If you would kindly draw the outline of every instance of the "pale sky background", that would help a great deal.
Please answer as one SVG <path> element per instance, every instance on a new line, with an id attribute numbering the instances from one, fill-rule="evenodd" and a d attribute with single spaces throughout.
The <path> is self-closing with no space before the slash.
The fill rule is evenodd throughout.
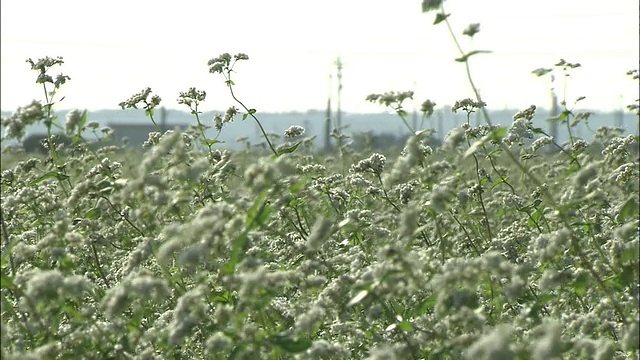
<path id="1" fill-rule="evenodd" d="M 365 102 L 369 93 L 415 90 L 415 107 L 428 98 L 441 106 L 472 95 L 462 64 L 453 61 L 458 55 L 444 24 L 432 25 L 435 13 L 421 13 L 421 0 L 286 0 L 166 1 L 130 0 L 92 1 L 8 0 L 1 2 L 1 110 L 11 111 L 43 96 L 42 88 L 35 84 L 36 73 L 29 68 L 25 59 L 62 56 L 66 64 L 53 70 L 52 76 L 61 72 L 72 78 L 61 90 L 66 98 L 56 109 L 117 109 L 119 103 L 147 86 L 161 96 L 165 107 L 188 110 L 176 102 L 179 92 L 194 86 L 209 95 L 201 110 L 223 110 L 234 104 L 220 74 L 208 74 L 207 60 L 223 53 L 247 53 L 251 59 L 237 64 L 235 77 L 236 94 L 248 106 L 263 112 L 316 109 L 324 109 L 330 89 L 337 88 L 334 61 L 339 55 L 343 63 L 342 110 L 349 112 L 380 112 L 382 107 Z M 465 35 L 459 38 L 465 50 L 481 49 L 494 51 L 471 58 L 472 72 L 490 109 L 524 108 L 531 104 L 547 108 L 549 104 L 549 81 L 532 75 L 531 71 L 540 67 L 550 67 L 561 58 L 583 64 L 573 74 L 567 89 L 568 101 L 586 95 L 579 107 L 597 110 L 616 110 L 638 99 L 638 85 L 624 73 L 639 66 L 639 5 L 637 0 L 592 1 L 564 0 L 450 0 L 444 2 L 455 32 L 459 35 L 469 23 L 480 22 L 480 31 L 471 42 Z M 328 76 L 334 72 L 332 87 Z"/>

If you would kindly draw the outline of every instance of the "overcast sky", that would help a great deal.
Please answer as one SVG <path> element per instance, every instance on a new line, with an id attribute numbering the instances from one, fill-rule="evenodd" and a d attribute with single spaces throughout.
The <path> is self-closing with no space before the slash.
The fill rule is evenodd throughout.
<path id="1" fill-rule="evenodd" d="M 43 97 L 42 88 L 35 84 L 35 74 L 24 60 L 62 56 L 66 64 L 54 69 L 53 75 L 62 72 L 72 78 L 63 88 L 64 101 L 57 108 L 116 109 L 121 101 L 148 86 L 162 98 L 165 107 L 181 109 L 176 100 L 179 92 L 193 86 L 209 94 L 202 110 L 220 110 L 233 105 L 221 75 L 208 73 L 207 61 L 223 53 L 247 53 L 251 59 L 237 64 L 235 77 L 236 93 L 249 107 L 268 112 L 324 108 L 331 89 L 337 88 L 334 62 L 339 55 L 343 63 L 342 109 L 349 112 L 376 112 L 383 109 L 364 101 L 369 93 L 415 90 L 417 108 L 427 97 L 439 105 L 452 104 L 455 100 L 472 96 L 462 64 L 453 61 L 458 55 L 444 24 L 432 25 L 435 13 L 421 13 L 421 0 L 334 0 L 312 1 L 299 0 L 155 1 L 146 0 L 76 1 L 1 1 L 1 109 L 10 111 Z M 535 77 L 530 71 L 540 67 L 550 67 L 561 58 L 583 65 L 574 71 L 567 89 L 568 101 L 586 95 L 580 107 L 598 110 L 613 110 L 638 98 L 638 84 L 625 75 L 626 71 L 639 67 L 639 13 L 637 0 L 596 1 L 558 0 L 521 1 L 505 0 L 450 0 L 445 2 L 455 32 L 459 34 L 470 23 L 481 23 L 480 31 L 473 40 L 460 36 L 461 44 L 467 50 L 480 49 L 494 52 L 471 58 L 472 70 L 483 97 L 491 109 L 524 108 L 533 103 L 543 108 L 549 105 L 549 80 Z"/>

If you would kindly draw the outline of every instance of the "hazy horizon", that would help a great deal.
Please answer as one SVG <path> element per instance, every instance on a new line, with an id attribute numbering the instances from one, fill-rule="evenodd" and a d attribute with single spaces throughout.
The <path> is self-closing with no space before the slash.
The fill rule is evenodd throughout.
<path id="1" fill-rule="evenodd" d="M 236 95 L 248 106 L 262 112 L 324 110 L 330 93 L 335 111 L 337 80 L 334 62 L 339 56 L 343 62 L 341 107 L 343 111 L 353 113 L 378 113 L 386 109 L 364 101 L 369 93 L 415 90 L 415 102 L 405 104 L 410 112 L 428 98 L 435 101 L 439 107 L 473 95 L 466 79 L 463 65 L 454 61 L 458 55 L 444 25 L 432 25 L 435 13 L 421 13 L 419 0 L 397 2 L 354 0 L 350 1 L 330 0 L 312 3 L 289 0 L 260 1 L 244 0 L 210 3 L 188 0 L 177 6 L 145 0 L 130 2 L 116 0 L 106 3 L 51 2 L 35 0 L 31 2 L 1 2 L 1 110 L 10 112 L 43 96 L 41 86 L 35 85 L 35 74 L 24 60 L 62 56 L 66 64 L 52 69 L 52 74 L 64 73 L 72 78 L 63 88 L 60 95 L 67 98 L 56 109 L 80 108 L 93 111 L 117 109 L 119 103 L 148 86 L 163 98 L 162 105 L 169 109 L 188 110 L 176 102 L 179 92 L 195 87 L 208 93 L 202 111 L 219 110 L 234 105 L 221 75 L 208 74 L 207 60 L 225 52 L 249 54 L 249 60 L 238 63 L 234 76 Z M 530 71 L 542 67 L 551 67 L 560 59 L 581 63 L 583 67 L 573 70 L 566 92 L 569 106 L 579 96 L 587 96 L 577 108 L 604 111 L 618 111 L 638 98 L 638 84 L 624 73 L 638 67 L 639 18 L 637 1 L 623 0 L 610 3 L 542 0 L 534 3 L 493 0 L 478 2 L 451 0 L 444 3 L 455 33 L 460 34 L 469 23 L 480 23 L 480 32 L 472 39 L 460 35 L 461 46 L 468 51 L 479 49 L 493 52 L 471 57 L 472 75 L 490 109 L 522 109 L 534 104 L 541 108 L 550 106 L 549 79 L 535 77 Z M 563 92 L 562 79 L 557 79 L 555 87 L 561 98 Z"/>

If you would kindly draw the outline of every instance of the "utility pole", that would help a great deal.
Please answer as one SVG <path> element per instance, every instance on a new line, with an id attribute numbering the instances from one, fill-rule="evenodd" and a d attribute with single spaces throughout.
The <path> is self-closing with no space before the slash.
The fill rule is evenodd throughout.
<path id="1" fill-rule="evenodd" d="M 621 128 L 623 128 L 623 122 L 624 112 L 622 102 L 623 97 L 621 93 L 619 96 L 619 105 L 618 103 L 619 110 L 617 111 L 616 122 L 616 127 Z"/>
<path id="2" fill-rule="evenodd" d="M 329 92 L 328 96 L 326 112 L 325 127 L 325 140 L 324 147 L 326 151 L 330 150 L 331 146 L 331 114 L 332 116 L 331 109 L 331 98 L 332 80 L 332 76 L 330 73 L 329 78 Z"/>
<path id="3" fill-rule="evenodd" d="M 341 105 L 341 101 L 342 79 L 342 69 L 343 65 L 341 61 L 340 57 L 338 57 L 335 64 L 336 64 L 337 70 L 338 85 L 337 96 L 337 109 L 336 120 L 338 129 L 342 128 Z"/>
<path id="4" fill-rule="evenodd" d="M 550 136 L 555 140 L 553 141 L 558 141 L 558 120 L 559 112 L 558 99 L 554 89 L 553 85 L 555 78 L 552 73 L 551 78 L 551 85 L 550 92 L 552 101 L 550 111 L 549 118 L 549 132 Z"/>
<path id="5" fill-rule="evenodd" d="M 167 124 L 167 112 L 165 107 L 164 106 L 160 108 L 160 128 L 162 132 L 164 132 L 168 130 L 167 127 L 166 122 Z"/>

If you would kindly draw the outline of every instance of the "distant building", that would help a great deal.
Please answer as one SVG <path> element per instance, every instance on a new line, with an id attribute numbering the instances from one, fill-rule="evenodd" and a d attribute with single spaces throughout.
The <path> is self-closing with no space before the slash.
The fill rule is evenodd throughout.
<path id="1" fill-rule="evenodd" d="M 127 138 L 129 147 L 142 148 L 143 143 L 148 140 L 149 133 L 159 131 L 153 124 L 126 124 L 120 123 L 116 124 L 110 123 L 106 125 L 113 130 L 113 134 L 116 144 L 121 144 L 124 137 Z M 179 127 L 184 132 L 188 127 L 187 125 L 169 124 L 165 124 L 161 130 L 163 132 L 167 130 L 171 130 Z"/>

